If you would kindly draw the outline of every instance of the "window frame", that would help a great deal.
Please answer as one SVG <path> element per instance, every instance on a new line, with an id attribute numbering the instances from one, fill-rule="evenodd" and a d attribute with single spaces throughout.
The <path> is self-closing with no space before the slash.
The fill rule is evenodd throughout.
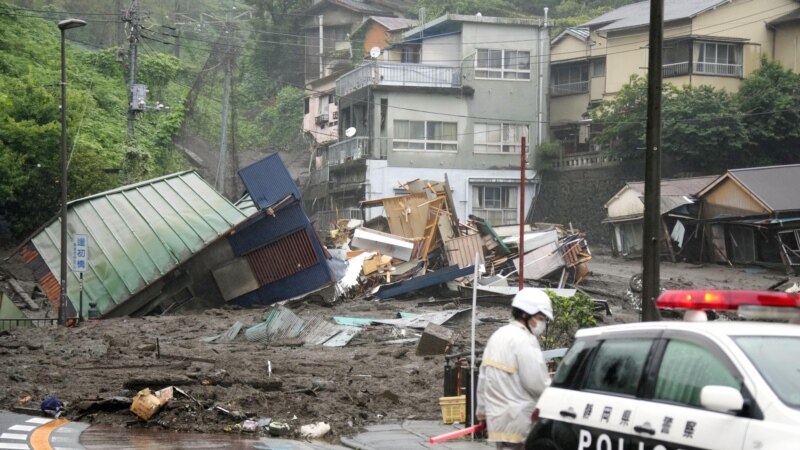
<path id="1" fill-rule="evenodd" d="M 431 120 L 394 119 L 392 123 L 393 127 L 392 132 L 392 150 L 402 152 L 417 152 L 421 151 L 426 152 L 454 153 L 458 152 L 458 122 L 454 122 Z M 429 139 L 428 137 L 430 124 L 437 124 L 451 124 L 455 127 L 454 140 L 436 139 Z M 403 122 L 408 123 L 408 137 L 397 138 L 398 122 Z M 412 123 L 421 124 L 422 128 L 422 139 L 416 139 L 412 138 L 411 127 Z M 398 143 L 406 143 L 405 147 L 398 147 Z M 453 148 L 444 148 L 445 146 Z"/>
<path id="2" fill-rule="evenodd" d="M 486 80 L 521 81 L 526 82 L 531 82 L 531 52 L 527 50 L 490 48 L 476 48 L 474 56 L 474 63 L 475 79 Z M 519 58 L 511 58 L 507 57 L 507 53 L 522 54 L 527 54 L 527 69 L 514 68 L 512 63 L 515 61 L 520 61 Z M 478 65 L 481 61 L 481 52 L 487 52 L 485 59 L 487 63 L 485 67 Z M 492 58 L 492 52 L 499 52 L 499 58 Z M 492 67 L 491 63 L 495 60 L 499 62 L 498 67 Z M 496 73 L 499 76 L 489 76 Z M 528 75 L 525 77 L 520 77 L 520 75 Z M 509 76 L 514 73 L 513 77 Z"/>
<path id="3" fill-rule="evenodd" d="M 520 155 L 521 147 L 521 142 L 517 142 L 509 141 L 505 139 L 507 127 L 515 127 L 514 133 L 519 137 L 525 136 L 527 140 L 530 135 L 530 124 L 522 122 L 503 122 L 499 123 L 483 122 L 475 122 L 473 125 L 473 153 L 479 154 L 516 155 Z M 499 141 L 478 140 L 491 136 L 494 131 L 498 133 Z M 486 127 L 484 131 L 477 131 L 478 126 Z M 489 150 L 491 148 L 497 148 L 496 152 Z M 519 134 L 521 129 L 524 130 L 524 134 Z M 481 146 L 484 150 L 476 150 Z M 510 148 L 510 151 L 505 151 L 506 148 Z M 491 128 L 495 126 L 499 127 L 497 129 Z"/>
<path id="4" fill-rule="evenodd" d="M 743 44 L 734 42 L 724 42 L 705 40 L 694 40 L 692 46 L 692 74 L 726 77 L 742 78 L 744 73 L 743 60 Z M 721 46 L 726 48 L 727 61 L 730 61 L 730 55 L 733 55 L 733 63 L 729 62 L 719 62 L 719 51 Z M 721 70 L 701 70 L 699 69 L 706 66 L 711 67 L 730 67 L 734 73 L 725 73 Z M 707 47 L 714 46 L 714 57 L 712 61 L 708 56 L 708 52 Z"/>
<path id="5" fill-rule="evenodd" d="M 559 64 L 551 66 L 549 88 L 551 96 L 561 96 L 585 94 L 589 92 L 589 85 L 591 78 L 591 63 L 587 60 L 576 63 Z M 562 72 L 567 72 L 568 83 L 557 83 L 557 79 L 562 77 L 556 75 Z M 577 73 L 577 77 L 578 81 L 572 81 L 572 73 L 574 68 Z M 577 86 L 575 87 L 568 87 L 566 86 Z"/>
<path id="6" fill-rule="evenodd" d="M 601 395 L 606 395 L 616 397 L 638 399 L 643 399 L 642 395 L 648 387 L 649 374 L 653 359 L 659 344 L 659 340 L 658 336 L 652 335 L 646 335 L 621 333 L 598 341 L 597 345 L 593 348 L 592 353 L 581 369 L 581 381 L 578 388 L 581 392 L 586 392 Z M 650 346 L 646 355 L 635 391 L 633 394 L 614 392 L 588 388 L 587 385 L 591 371 L 596 363 L 600 352 L 604 345 L 613 342 L 629 342 L 632 340 L 650 340 Z"/>
<path id="7" fill-rule="evenodd" d="M 493 226 L 498 225 L 505 225 L 507 220 L 511 220 L 514 223 L 518 223 L 519 205 L 519 186 L 508 183 L 470 183 L 470 210 L 471 214 L 481 217 L 490 222 Z M 486 204 L 486 188 L 496 189 L 500 189 L 498 199 L 492 198 L 492 201 L 500 201 L 500 207 L 488 207 Z M 509 192 L 504 192 L 504 189 L 515 189 L 515 194 L 513 199 L 509 198 L 509 203 L 513 204 L 513 208 L 502 206 L 504 198 L 512 194 Z M 502 223 L 495 223 L 493 217 L 498 213 L 500 214 Z M 480 196 L 480 200 L 475 196 Z M 506 220 L 506 215 L 510 217 Z M 476 195 L 476 188 L 478 193 Z"/>

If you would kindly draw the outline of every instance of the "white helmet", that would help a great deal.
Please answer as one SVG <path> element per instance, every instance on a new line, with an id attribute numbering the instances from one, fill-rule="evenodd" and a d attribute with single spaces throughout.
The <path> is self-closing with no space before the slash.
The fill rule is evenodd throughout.
<path id="1" fill-rule="evenodd" d="M 549 320 L 553 320 L 553 310 L 550 298 L 542 289 L 532 288 L 522 288 L 514 297 L 512 301 L 511 306 L 519 309 L 531 315 L 541 313 L 545 315 Z"/>

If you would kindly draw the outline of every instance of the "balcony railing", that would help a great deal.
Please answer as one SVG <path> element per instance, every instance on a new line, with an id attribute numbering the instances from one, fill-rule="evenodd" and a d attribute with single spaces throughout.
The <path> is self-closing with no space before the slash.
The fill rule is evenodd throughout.
<path id="1" fill-rule="evenodd" d="M 369 137 L 356 137 L 344 141 L 338 142 L 329 146 L 328 151 L 328 166 L 333 166 L 342 164 L 347 161 L 365 159 L 370 156 Z"/>
<path id="2" fill-rule="evenodd" d="M 450 88 L 459 88 L 461 84 L 461 69 L 456 67 L 435 66 L 419 64 L 403 63 L 382 63 L 374 62 L 359 67 L 345 74 L 336 81 L 336 95 L 344 96 L 367 86 L 404 86 Z"/>
<path id="3" fill-rule="evenodd" d="M 317 125 L 324 124 L 328 122 L 328 115 L 326 112 L 325 114 L 321 114 L 316 116 L 315 118 L 315 122 Z"/>
<path id="4" fill-rule="evenodd" d="M 370 159 L 387 159 L 388 150 L 391 146 L 392 140 L 387 138 L 379 138 L 375 140 L 378 147 L 379 155 L 374 155 L 371 148 L 369 137 L 355 137 L 347 140 L 338 142 L 328 147 L 328 166 L 336 166 L 351 160 Z"/>
<path id="5" fill-rule="evenodd" d="M 694 62 L 694 73 L 700 74 L 713 75 L 727 76 L 742 77 L 743 69 L 741 64 L 728 64 L 712 63 Z"/>
<path id="6" fill-rule="evenodd" d="M 563 84 L 551 85 L 550 90 L 551 95 L 555 96 L 576 94 L 585 93 L 589 92 L 589 81 L 579 81 L 581 82 L 567 83 Z"/>
<path id="7" fill-rule="evenodd" d="M 555 159 L 552 163 L 553 168 L 561 169 L 580 168 L 603 166 L 618 164 L 618 161 L 614 158 L 598 152 L 588 152 L 586 153 L 576 154 Z"/>
<path id="8" fill-rule="evenodd" d="M 688 60 L 683 62 L 667 64 L 664 64 L 662 68 L 662 76 L 666 78 L 667 77 L 673 77 L 677 76 L 688 75 L 690 71 L 690 64 Z"/>

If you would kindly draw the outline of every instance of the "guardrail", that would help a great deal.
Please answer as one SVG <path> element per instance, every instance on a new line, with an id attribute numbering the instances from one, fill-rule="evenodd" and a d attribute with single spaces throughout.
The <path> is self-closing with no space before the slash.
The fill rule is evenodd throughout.
<path id="1" fill-rule="evenodd" d="M 35 327 L 56 326 L 58 323 L 58 318 L 43 318 L 39 319 L 23 318 L 17 318 L 13 319 L 0 319 L 0 330 L 8 330 L 12 328 L 24 327 L 28 328 Z"/>

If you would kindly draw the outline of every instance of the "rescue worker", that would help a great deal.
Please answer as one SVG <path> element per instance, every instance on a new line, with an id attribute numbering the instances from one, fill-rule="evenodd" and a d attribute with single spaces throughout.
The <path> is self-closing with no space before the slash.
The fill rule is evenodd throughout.
<path id="1" fill-rule="evenodd" d="M 488 341 L 484 350 L 478 380 L 476 418 L 487 423 L 488 441 L 495 442 L 498 450 L 515 450 L 524 448 L 524 442 L 532 427 L 531 415 L 541 394 L 549 383 L 549 377 L 544 357 L 537 339 L 545 330 L 546 321 L 554 319 L 551 300 L 543 290 L 532 288 L 524 288 L 516 294 L 511 303 L 513 319 L 506 325 L 495 331 Z"/>

